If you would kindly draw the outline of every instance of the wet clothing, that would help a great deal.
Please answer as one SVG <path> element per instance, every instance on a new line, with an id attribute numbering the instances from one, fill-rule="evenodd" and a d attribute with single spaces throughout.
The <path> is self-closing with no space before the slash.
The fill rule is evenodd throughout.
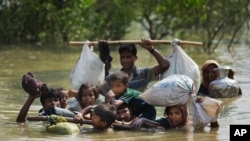
<path id="1" fill-rule="evenodd" d="M 161 118 L 154 121 L 160 124 L 160 125 L 166 129 L 172 128 L 171 127 L 169 121 L 167 118 Z"/>
<path id="2" fill-rule="evenodd" d="M 145 118 L 151 120 L 155 120 L 156 116 L 156 110 L 154 106 L 149 104 L 145 101 L 139 98 L 133 98 L 133 100 L 132 98 L 128 104 L 128 106 L 130 110 L 132 119 L 136 117 L 141 118 Z"/>
<path id="3" fill-rule="evenodd" d="M 206 89 L 203 84 L 201 84 L 199 90 L 198 91 L 198 95 L 201 96 L 208 96 L 209 94 L 207 87 Z"/>
<path id="4" fill-rule="evenodd" d="M 132 78 L 129 83 L 129 88 L 134 89 L 140 91 L 144 91 L 146 89 L 149 82 L 157 79 L 157 77 L 155 77 L 154 70 L 154 68 L 138 68 L 134 67 L 133 69 L 133 73 Z"/>
<path id="5" fill-rule="evenodd" d="M 128 88 L 127 88 L 125 92 L 122 94 L 120 95 L 122 96 L 116 97 L 114 98 L 117 99 L 118 101 L 118 99 L 123 101 L 124 103 L 129 104 L 130 100 L 134 98 L 139 96 L 141 93 L 140 91 L 139 93 L 139 91 Z"/>

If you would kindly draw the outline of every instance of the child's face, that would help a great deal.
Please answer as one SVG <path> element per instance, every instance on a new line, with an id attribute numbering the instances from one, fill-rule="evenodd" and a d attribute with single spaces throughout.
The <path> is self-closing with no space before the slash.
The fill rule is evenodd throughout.
<path id="1" fill-rule="evenodd" d="M 63 91 L 60 91 L 60 98 L 61 108 L 66 108 L 68 101 L 68 96 L 67 92 Z"/>
<path id="2" fill-rule="evenodd" d="M 60 103 L 59 98 L 49 98 L 45 99 L 44 107 L 45 111 L 49 111 L 52 106 L 59 107 L 61 107 Z"/>
<path id="3" fill-rule="evenodd" d="M 93 112 L 91 116 L 92 124 L 95 129 L 104 129 L 106 125 L 106 122 L 101 121 L 100 117 L 98 116 Z"/>
<path id="4" fill-rule="evenodd" d="M 82 104 L 83 108 L 94 104 L 96 98 L 94 92 L 90 89 L 83 89 L 82 91 L 82 95 L 81 99 L 82 101 L 81 106 Z"/>
<path id="5" fill-rule="evenodd" d="M 125 108 L 117 110 L 117 112 L 116 119 L 120 121 L 126 121 L 126 122 L 130 121 L 131 115 L 128 107 Z"/>
<path id="6" fill-rule="evenodd" d="M 170 109 L 168 115 L 170 122 L 172 126 L 177 126 L 181 124 L 183 120 L 183 118 L 182 113 L 180 109 L 176 107 L 174 107 Z"/>
<path id="7" fill-rule="evenodd" d="M 123 84 L 121 81 L 117 80 L 109 82 L 111 83 L 112 91 L 114 92 L 115 96 L 119 96 L 127 89 L 128 85 L 127 84 Z"/>

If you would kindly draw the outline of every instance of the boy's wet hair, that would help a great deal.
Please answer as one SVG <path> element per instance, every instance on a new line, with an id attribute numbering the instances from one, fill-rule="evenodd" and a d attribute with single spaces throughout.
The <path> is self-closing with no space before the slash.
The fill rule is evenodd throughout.
<path id="1" fill-rule="evenodd" d="M 122 82 L 122 83 L 126 85 L 126 83 L 127 85 L 129 81 L 129 77 L 128 74 L 122 71 L 116 71 L 118 72 L 113 72 L 115 73 L 111 74 L 109 78 L 111 82 L 114 81 L 118 80 Z"/>
<path id="2" fill-rule="evenodd" d="M 115 120 L 116 116 L 116 107 L 113 105 L 101 104 L 97 106 L 94 109 L 94 111 L 95 115 L 99 116 L 101 121 L 105 122 L 107 123 L 105 127 L 102 128 L 105 129 L 106 129 L 110 127 Z"/>
<path id="3" fill-rule="evenodd" d="M 43 106 L 45 104 L 45 100 L 49 98 L 59 98 L 60 96 L 58 91 L 52 88 L 51 87 L 47 93 L 43 93 L 40 98 L 40 101 Z"/>
<path id="4" fill-rule="evenodd" d="M 127 103 L 123 103 L 123 104 L 117 107 L 117 111 L 120 110 L 127 108 L 129 108 L 129 105 Z"/>
<path id="5" fill-rule="evenodd" d="M 124 44 L 120 46 L 119 49 L 119 54 L 120 54 L 126 51 L 131 52 L 135 57 L 137 54 L 137 50 L 135 45 L 133 44 Z"/>
<path id="6" fill-rule="evenodd" d="M 82 98 L 81 98 L 83 94 L 83 90 L 86 89 L 91 89 L 89 90 L 93 91 L 94 95 L 95 95 L 95 99 L 97 99 L 99 95 L 97 87 L 95 85 L 88 83 L 84 83 L 86 84 L 82 84 L 79 89 L 77 97 L 76 97 L 79 102 L 82 102 Z"/>

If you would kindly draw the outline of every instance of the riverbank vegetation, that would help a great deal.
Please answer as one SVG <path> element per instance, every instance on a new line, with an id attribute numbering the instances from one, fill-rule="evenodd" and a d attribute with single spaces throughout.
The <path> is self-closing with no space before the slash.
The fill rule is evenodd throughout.
<path id="1" fill-rule="evenodd" d="M 49 43 L 61 45 L 66 45 L 70 41 L 101 40 L 120 40 L 127 39 L 126 35 L 130 35 L 129 39 L 139 39 L 140 37 L 132 36 L 137 34 L 138 30 L 132 30 L 131 25 L 140 27 L 140 31 L 152 39 L 170 39 L 177 38 L 185 40 L 202 41 L 204 45 L 204 51 L 209 52 L 213 52 L 222 41 L 230 48 L 234 44 L 243 40 L 249 40 L 244 36 L 249 34 L 250 22 L 250 1 L 246 0 L 230 0 L 226 1 L 220 0 L 187 0 L 183 1 L 167 0 L 104 0 L 18 0 L 14 1 L 10 0 L 2 0 L 0 3 L 0 43 L 8 44 L 19 43 L 33 43 L 39 45 L 43 45 Z"/>

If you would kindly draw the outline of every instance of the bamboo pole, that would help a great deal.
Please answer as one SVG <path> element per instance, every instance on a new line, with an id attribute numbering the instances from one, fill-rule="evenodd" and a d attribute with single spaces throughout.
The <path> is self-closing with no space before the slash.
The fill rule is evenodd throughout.
<path id="1" fill-rule="evenodd" d="M 133 129 L 131 125 L 123 124 L 116 123 L 112 123 L 113 128 L 116 130 L 131 130 Z M 27 117 L 27 120 L 30 121 L 48 121 L 50 117 L 51 116 L 35 116 L 33 117 Z M 64 117 L 67 121 L 68 122 L 76 123 L 81 124 L 87 124 L 92 125 L 92 121 L 90 120 L 75 121 L 73 118 L 69 117 Z"/>
<path id="2" fill-rule="evenodd" d="M 27 117 L 27 120 L 30 121 L 48 121 L 50 117 L 51 116 L 36 116 L 34 117 Z M 75 121 L 73 118 L 68 117 L 64 117 L 67 121 L 68 122 L 76 123 L 83 124 L 88 124 L 92 125 L 92 121 L 90 120 Z"/>
<path id="3" fill-rule="evenodd" d="M 122 40 L 118 41 L 108 41 L 106 42 L 110 45 L 118 45 L 131 43 L 136 44 L 140 44 L 141 42 L 141 40 Z M 185 41 L 181 41 L 180 40 L 179 45 L 184 46 L 188 46 L 201 47 L 203 45 L 202 42 Z M 151 40 L 151 43 L 154 44 L 164 44 L 171 45 L 172 43 L 172 41 L 166 40 Z M 73 46 L 83 46 L 85 43 L 86 42 L 76 41 L 70 41 L 69 44 Z M 90 46 L 94 46 L 98 45 L 98 41 L 90 41 L 89 44 Z"/>

